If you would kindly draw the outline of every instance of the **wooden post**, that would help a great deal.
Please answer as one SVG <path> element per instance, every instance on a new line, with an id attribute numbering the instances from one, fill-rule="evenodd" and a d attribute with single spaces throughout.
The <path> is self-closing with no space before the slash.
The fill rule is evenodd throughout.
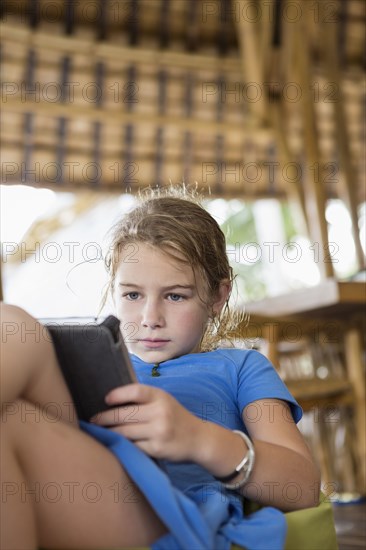
<path id="1" fill-rule="evenodd" d="M 325 217 L 326 198 L 324 186 L 321 180 L 322 174 L 317 134 L 316 119 L 310 88 L 311 79 L 310 48 L 307 32 L 306 22 L 303 17 L 298 23 L 295 35 L 295 41 L 299 82 L 302 93 L 301 102 L 304 137 L 305 164 L 304 162 L 304 182 L 306 186 L 306 202 L 307 216 L 311 223 L 311 236 L 319 252 L 318 265 L 322 279 L 335 276 L 329 250 L 327 223 Z"/>
<path id="2" fill-rule="evenodd" d="M 270 53 L 265 59 L 265 68 L 270 76 L 269 81 L 273 87 L 279 84 L 280 87 L 292 81 L 290 77 L 293 69 L 291 61 L 293 55 L 294 41 L 293 24 L 290 25 L 283 19 L 282 14 L 283 3 L 277 2 L 278 3 L 271 2 L 269 7 L 273 10 L 274 25 L 272 41 L 273 50 L 269 50 L 270 44 L 264 44 L 264 39 L 262 36 L 262 42 Z M 270 109 L 270 121 L 274 131 L 274 136 L 277 144 L 279 160 L 283 162 L 283 167 L 288 166 L 293 159 L 287 133 L 287 127 L 284 121 L 286 114 L 283 103 L 280 99 L 276 97 L 275 88 L 269 97 Z M 305 200 L 301 179 L 297 180 L 289 179 L 286 182 L 286 188 L 289 199 L 296 209 L 296 225 L 300 231 L 306 234 L 310 232 L 306 209 Z"/>
<path id="3" fill-rule="evenodd" d="M 301 185 L 301 181 L 290 179 L 286 180 L 287 192 L 289 198 L 293 203 L 297 210 L 298 218 L 296 222 L 297 227 L 302 231 L 306 233 L 310 233 L 310 226 L 306 208 L 305 197 Z M 281 106 L 278 102 L 270 107 L 270 116 L 275 135 L 279 152 L 279 158 L 283 161 L 284 166 L 288 166 L 292 159 L 287 137 L 282 121 L 281 112 Z"/>
<path id="4" fill-rule="evenodd" d="M 235 16 L 238 38 L 240 54 L 242 65 L 242 83 L 253 83 L 260 88 L 261 92 L 260 100 L 250 103 L 253 114 L 257 117 L 256 123 L 259 127 L 267 124 L 268 108 L 266 96 L 263 87 L 264 66 L 263 57 L 266 52 L 260 51 L 258 34 L 259 30 L 259 25 L 254 21 L 250 21 L 245 15 L 249 2 L 246 0 L 233 0 L 233 4 L 239 5 L 238 17 Z"/>
<path id="5" fill-rule="evenodd" d="M 337 22 L 330 22 L 324 25 L 324 48 L 325 66 L 328 78 L 330 84 L 337 85 L 337 102 L 334 106 L 333 112 L 335 119 L 335 137 L 339 158 L 339 166 L 344 183 L 339 190 L 345 202 L 348 207 L 352 223 L 352 228 L 353 238 L 355 245 L 358 270 L 362 270 L 366 268 L 365 257 L 361 243 L 359 229 L 357 206 L 356 186 L 357 176 L 352 163 L 351 158 L 349 135 L 344 107 L 344 100 L 341 83 L 341 77 L 339 67 L 339 55 L 336 54 L 338 48 L 337 39 Z M 320 1 L 320 9 L 324 17 L 324 3 Z"/>
<path id="6" fill-rule="evenodd" d="M 358 459 L 358 476 L 359 492 L 364 493 L 366 490 L 366 398 L 365 385 L 364 366 L 362 362 L 363 351 L 361 334 L 359 329 L 355 326 L 347 330 L 344 337 L 345 341 L 345 348 L 346 362 L 349 379 L 353 387 L 355 399 L 354 407 L 355 415 L 355 426 L 356 438 L 355 445 L 357 449 Z"/>

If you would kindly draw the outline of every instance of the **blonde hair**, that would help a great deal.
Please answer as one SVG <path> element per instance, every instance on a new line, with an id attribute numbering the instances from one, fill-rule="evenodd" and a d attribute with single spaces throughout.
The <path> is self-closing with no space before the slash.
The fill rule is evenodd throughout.
<path id="1" fill-rule="evenodd" d="M 175 259 L 191 266 L 194 273 L 199 273 L 207 289 L 208 307 L 218 296 L 220 285 L 224 280 L 233 285 L 233 271 L 227 258 L 225 237 L 216 221 L 201 205 L 197 194 L 185 188 L 168 187 L 170 188 L 149 189 L 140 194 L 140 203 L 111 228 L 111 241 L 105 260 L 105 264 L 110 277 L 110 281 L 104 296 L 103 307 L 109 293 L 113 294 L 116 274 L 120 261 L 121 253 L 129 245 L 140 243 L 148 244 L 163 251 Z M 229 308 L 229 296 L 220 314 L 212 315 L 201 340 L 200 351 L 208 351 L 216 348 L 221 341 L 227 339 L 238 323 L 238 318 Z"/>

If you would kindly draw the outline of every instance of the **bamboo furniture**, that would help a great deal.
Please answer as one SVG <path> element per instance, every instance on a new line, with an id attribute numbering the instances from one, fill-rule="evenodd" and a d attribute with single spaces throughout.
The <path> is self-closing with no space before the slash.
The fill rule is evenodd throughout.
<path id="1" fill-rule="evenodd" d="M 365 492 L 366 450 L 365 366 L 366 288 L 364 282 L 340 282 L 333 279 L 327 279 L 317 286 L 292 292 L 286 295 L 277 296 L 248 304 L 246 310 L 251 316 L 250 324 L 246 330 L 247 337 L 258 335 L 266 341 L 265 352 L 284 378 L 290 390 L 306 412 L 312 411 L 323 439 L 327 437 L 327 431 L 338 428 L 331 423 L 340 425 L 345 408 L 351 412 L 351 420 L 346 420 L 344 440 L 349 449 L 334 448 L 332 453 L 323 440 L 318 443 L 319 460 L 322 464 L 323 481 L 334 488 L 334 470 L 331 463 L 337 460 L 336 452 L 348 455 L 344 467 L 354 471 L 345 474 L 341 484 L 344 488 Z"/>

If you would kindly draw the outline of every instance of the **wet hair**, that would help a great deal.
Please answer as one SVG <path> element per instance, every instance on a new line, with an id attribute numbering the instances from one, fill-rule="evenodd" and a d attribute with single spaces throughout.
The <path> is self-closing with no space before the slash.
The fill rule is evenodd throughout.
<path id="1" fill-rule="evenodd" d="M 186 189 L 169 188 L 156 190 L 150 189 L 140 196 L 140 202 L 112 227 L 110 245 L 105 260 L 105 264 L 110 277 L 110 281 L 104 299 L 103 306 L 109 292 L 113 294 L 115 287 L 115 278 L 123 251 L 130 252 L 137 243 L 147 244 L 164 252 L 178 261 L 190 265 L 195 276 L 200 275 L 206 289 L 206 295 L 199 298 L 206 303 L 211 317 L 202 339 L 200 349 L 206 351 L 216 348 L 220 342 L 225 339 L 236 323 L 229 307 L 228 298 L 220 314 L 215 316 L 209 309 L 217 298 L 221 282 L 226 281 L 233 285 L 233 272 L 226 253 L 226 239 L 215 219 L 202 207 L 198 198 Z"/>

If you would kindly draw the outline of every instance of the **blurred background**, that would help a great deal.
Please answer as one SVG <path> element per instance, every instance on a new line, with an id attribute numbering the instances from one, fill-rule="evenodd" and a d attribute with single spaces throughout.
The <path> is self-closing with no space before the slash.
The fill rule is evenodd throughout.
<path id="1" fill-rule="evenodd" d="M 322 468 L 323 489 L 335 502 L 341 495 L 365 493 L 365 215 L 365 3 L 360 0 L 254 0 L 15 0 L 1 3 L 2 110 L 1 199 L 1 284 L 3 300 L 20 305 L 38 317 L 97 316 L 106 279 L 103 260 L 108 243 L 108 228 L 133 204 L 140 188 L 183 183 L 202 193 L 205 206 L 217 220 L 227 237 L 229 257 L 237 277 L 234 305 L 251 313 L 251 321 L 236 334 L 236 344 L 260 349 L 268 355 L 306 411 L 301 426 Z"/>

